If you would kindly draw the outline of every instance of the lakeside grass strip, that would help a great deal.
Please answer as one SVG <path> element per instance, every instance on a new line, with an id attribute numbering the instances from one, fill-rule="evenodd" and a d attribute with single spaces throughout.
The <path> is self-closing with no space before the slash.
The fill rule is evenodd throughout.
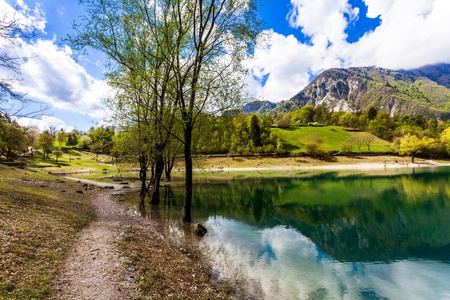
<path id="1" fill-rule="evenodd" d="M 56 279 L 64 263 L 64 259 L 67 251 L 72 246 L 75 234 L 83 228 L 93 217 L 93 211 L 86 194 L 75 193 L 82 188 L 80 183 L 63 182 L 59 178 L 45 174 L 41 174 L 0 165 L 0 278 L 0 299 L 47 299 L 52 295 L 56 286 Z"/>
<path id="2" fill-rule="evenodd" d="M 155 232 L 147 228 L 139 226 L 130 226 L 123 229 L 123 234 L 121 239 L 117 243 L 117 247 L 128 260 L 131 268 L 138 274 L 136 287 L 145 299 L 229 299 L 232 289 L 226 286 L 222 287 L 212 282 L 211 275 L 191 259 L 187 257 L 175 248 L 170 246 Z"/>

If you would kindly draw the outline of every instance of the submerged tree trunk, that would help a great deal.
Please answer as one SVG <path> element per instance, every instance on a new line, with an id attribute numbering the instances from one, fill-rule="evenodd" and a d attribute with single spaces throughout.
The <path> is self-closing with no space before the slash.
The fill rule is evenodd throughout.
<path id="1" fill-rule="evenodd" d="M 183 221 L 187 222 L 191 222 L 191 214 L 192 198 L 193 176 L 192 171 L 193 173 L 192 154 L 191 144 L 192 136 L 192 128 L 188 126 L 185 129 L 185 146 L 184 150 L 185 162 L 185 193 L 183 209 Z"/>
<path id="2" fill-rule="evenodd" d="M 162 175 L 164 171 L 164 160 L 162 155 L 158 155 L 156 159 L 155 173 L 154 176 L 154 183 L 152 187 L 149 204 L 159 204 L 160 200 L 160 184 Z"/>
<path id="3" fill-rule="evenodd" d="M 148 217 L 147 216 L 147 214 L 145 204 L 145 195 L 140 197 L 139 210 L 140 215 L 144 218 Z"/>
<path id="4" fill-rule="evenodd" d="M 147 159 L 146 157 L 142 155 L 139 160 L 140 164 L 140 172 L 139 174 L 141 182 L 140 196 L 144 196 L 147 190 L 146 182 L 147 178 Z"/>

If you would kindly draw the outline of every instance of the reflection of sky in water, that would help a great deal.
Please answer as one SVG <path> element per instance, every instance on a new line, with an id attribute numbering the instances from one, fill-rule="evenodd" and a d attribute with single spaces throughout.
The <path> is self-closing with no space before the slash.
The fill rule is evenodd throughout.
<path id="1" fill-rule="evenodd" d="M 214 262 L 215 271 L 224 279 L 231 278 L 250 286 L 250 290 L 257 298 L 272 299 L 433 299 L 450 299 L 450 265 L 443 263 L 421 260 L 411 261 L 400 261 L 388 264 L 382 263 L 373 264 L 359 263 L 340 263 L 325 254 L 310 240 L 296 230 L 280 226 L 263 230 L 232 220 L 212 217 L 205 223 L 209 230 L 201 245 L 208 250 Z"/>

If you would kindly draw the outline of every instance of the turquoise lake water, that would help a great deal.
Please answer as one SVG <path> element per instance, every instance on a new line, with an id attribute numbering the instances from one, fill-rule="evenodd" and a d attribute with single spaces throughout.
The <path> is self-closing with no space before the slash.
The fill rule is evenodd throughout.
<path id="1" fill-rule="evenodd" d="M 313 174 L 305 172 L 293 173 L 291 177 L 281 178 L 268 177 L 251 179 L 238 179 L 194 185 L 193 221 L 202 223 L 208 230 L 207 235 L 200 239 L 192 236 L 191 231 L 180 222 L 182 213 L 183 188 L 165 189 L 159 207 L 145 207 L 145 214 L 150 218 L 162 220 L 162 229 L 181 247 L 187 244 L 194 244 L 211 264 L 215 275 L 220 281 L 237 283 L 251 299 L 450 299 L 450 167 L 379 171 L 369 174 L 359 173 L 325 172 Z"/>

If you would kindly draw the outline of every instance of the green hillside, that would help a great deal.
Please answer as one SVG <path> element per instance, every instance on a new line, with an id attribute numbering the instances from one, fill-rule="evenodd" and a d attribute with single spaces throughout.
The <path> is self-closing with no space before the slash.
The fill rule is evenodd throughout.
<path id="1" fill-rule="evenodd" d="M 320 142 L 321 147 L 329 151 L 339 151 L 342 144 L 347 141 L 351 137 L 360 137 L 364 135 L 369 135 L 374 139 L 370 146 L 370 152 L 385 152 L 392 151 L 394 147 L 392 143 L 381 139 L 367 132 L 348 132 L 337 126 L 321 127 L 306 126 L 304 127 L 298 127 L 285 129 L 277 128 L 273 128 L 272 131 L 280 137 L 284 144 L 286 150 L 294 152 L 300 152 L 304 150 L 305 143 L 311 140 L 315 140 Z M 368 148 L 362 145 L 361 150 L 363 152 L 368 152 Z M 353 151 L 359 151 L 357 146 L 353 145 Z"/>

